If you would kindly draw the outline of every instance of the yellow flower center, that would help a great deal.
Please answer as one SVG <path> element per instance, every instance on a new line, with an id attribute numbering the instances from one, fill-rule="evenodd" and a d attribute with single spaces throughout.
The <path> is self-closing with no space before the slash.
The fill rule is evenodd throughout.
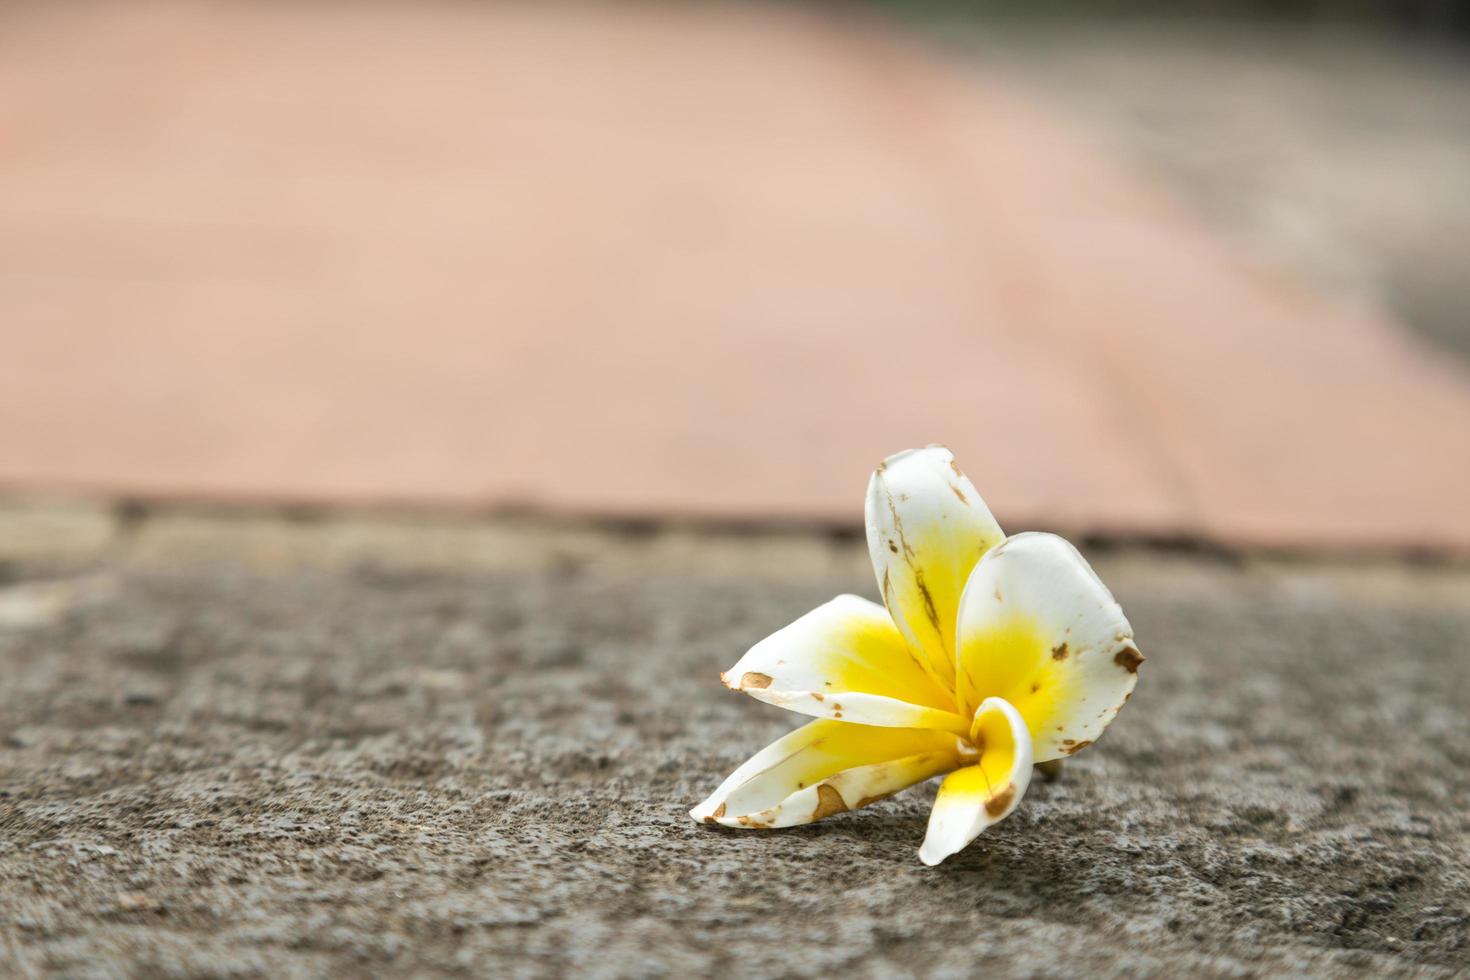
<path id="1" fill-rule="evenodd" d="M 1016 615 L 982 635 L 968 639 L 960 655 L 959 698 L 961 710 L 972 714 L 986 697 L 1001 697 L 1013 705 L 1025 720 L 1033 738 L 1039 735 L 1039 725 L 1056 714 L 1058 706 L 1074 674 L 1067 671 L 1065 661 L 1075 653 L 1065 641 L 1054 644 L 1049 641 L 1048 632 L 1029 619 Z"/>

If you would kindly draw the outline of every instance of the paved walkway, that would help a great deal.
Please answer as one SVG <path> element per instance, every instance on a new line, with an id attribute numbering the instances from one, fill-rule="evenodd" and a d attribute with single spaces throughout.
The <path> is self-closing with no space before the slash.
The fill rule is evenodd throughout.
<path id="1" fill-rule="evenodd" d="M 215 4 L 8 5 L 0 21 L 0 484 L 205 497 L 530 505 L 579 512 L 856 520 L 867 470 L 888 451 L 936 440 L 950 443 L 1007 524 L 1201 536 L 1237 543 L 1470 548 L 1470 383 L 1384 322 L 1346 312 L 1249 266 L 1163 198 L 1098 158 L 996 83 L 889 39 L 798 13 L 721 5 Z"/>

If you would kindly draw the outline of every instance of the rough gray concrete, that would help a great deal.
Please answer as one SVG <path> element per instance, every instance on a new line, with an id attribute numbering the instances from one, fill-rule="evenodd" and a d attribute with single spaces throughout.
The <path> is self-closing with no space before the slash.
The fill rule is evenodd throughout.
<path id="1" fill-rule="evenodd" d="M 1038 782 L 1014 816 L 937 870 L 917 861 L 933 785 L 806 829 L 758 833 L 695 826 L 684 812 L 737 764 L 797 719 L 721 689 L 715 676 L 751 642 L 839 590 L 873 592 L 858 543 L 811 536 L 636 533 L 447 521 L 126 516 L 0 510 L 0 973 L 8 975 L 289 977 L 333 975 L 848 976 L 1447 976 L 1470 969 L 1470 724 L 1466 637 L 1470 632 L 1470 575 L 1463 569 L 1215 560 L 1118 551 L 1094 556 L 1133 619 L 1148 660 L 1136 695 L 1102 742 L 1075 758 L 1057 783 Z"/>

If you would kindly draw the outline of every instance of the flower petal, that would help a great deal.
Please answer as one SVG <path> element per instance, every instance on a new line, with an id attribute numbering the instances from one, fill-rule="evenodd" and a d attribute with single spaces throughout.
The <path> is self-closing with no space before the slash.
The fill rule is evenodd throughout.
<path id="1" fill-rule="evenodd" d="M 768 828 L 803 824 L 863 806 L 960 765 L 959 741 L 954 735 L 927 729 L 882 728 L 820 718 L 782 737 L 739 767 L 712 795 L 689 812 L 693 820 L 733 827 Z"/>
<path id="2" fill-rule="evenodd" d="M 1014 706 L 999 698 L 990 698 L 983 703 L 975 714 L 972 739 L 980 754 L 976 763 L 952 772 L 942 783 L 931 814 L 926 837 L 920 849 L 921 859 L 928 865 L 936 865 L 968 844 L 985 829 L 1011 813 L 1028 788 L 1033 762 L 1031 742 L 1026 723 Z"/>
<path id="3" fill-rule="evenodd" d="M 968 734 L 969 718 L 955 713 L 953 695 L 939 686 L 916 660 L 884 607 L 857 596 L 843 594 L 814 610 L 752 647 L 722 678 L 726 685 L 766 702 L 816 717 L 830 717 L 869 725 L 944 729 L 960 735 Z"/>
<path id="4" fill-rule="evenodd" d="M 991 696 L 1003 697 L 1018 709 L 1030 728 L 1037 763 L 1071 755 L 1098 738 L 1132 692 L 1143 659 L 1134 643 L 1133 631 L 1117 602 L 1075 548 L 1057 535 L 1029 532 L 1010 537 L 989 552 L 976 567 L 965 590 L 959 615 L 958 696 L 962 708 Z"/>
<path id="5" fill-rule="evenodd" d="M 953 690 L 955 621 L 964 585 L 980 557 L 1004 535 L 978 492 L 956 465 L 952 453 L 940 445 L 895 454 L 881 464 L 869 482 L 865 511 L 868 547 L 883 600 L 901 632 L 938 682 Z"/>

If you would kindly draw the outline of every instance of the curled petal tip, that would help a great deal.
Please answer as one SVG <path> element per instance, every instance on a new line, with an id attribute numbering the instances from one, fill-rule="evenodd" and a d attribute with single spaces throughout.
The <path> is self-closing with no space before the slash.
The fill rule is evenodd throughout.
<path id="1" fill-rule="evenodd" d="M 1033 763 L 1031 741 L 1025 721 L 1013 705 L 1002 699 L 993 697 L 984 701 L 976 712 L 970 742 L 979 749 L 979 758 L 975 763 L 950 773 L 942 783 L 931 814 L 928 829 L 920 853 L 921 860 L 932 866 L 965 847 L 988 827 L 1008 816 L 1019 802 L 1028 787 Z"/>

